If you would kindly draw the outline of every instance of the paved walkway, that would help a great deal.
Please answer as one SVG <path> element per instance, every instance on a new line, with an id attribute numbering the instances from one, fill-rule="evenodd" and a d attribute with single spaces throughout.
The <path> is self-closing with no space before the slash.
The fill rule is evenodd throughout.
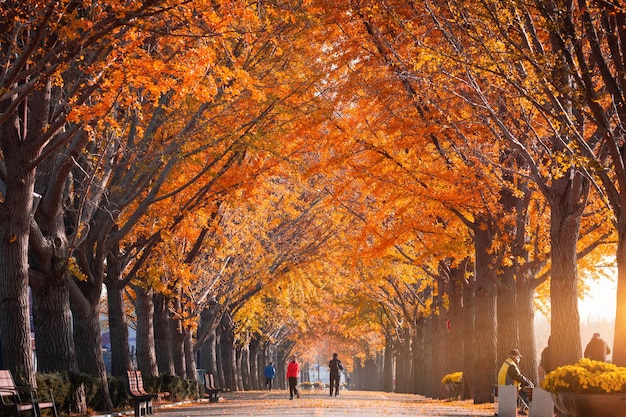
<path id="1" fill-rule="evenodd" d="M 415 395 L 359 391 L 342 391 L 341 396 L 331 398 L 326 391 L 301 391 L 301 399 L 289 400 L 287 391 L 278 390 L 270 392 L 262 391 L 223 393 L 218 403 L 210 403 L 206 401 L 162 406 L 156 408 L 155 417 L 245 416 L 273 416 L 277 415 L 295 417 L 343 417 L 350 416 L 361 417 L 428 416 L 494 416 L 493 404 L 475 405 L 468 401 L 456 401 L 434 400 Z"/>

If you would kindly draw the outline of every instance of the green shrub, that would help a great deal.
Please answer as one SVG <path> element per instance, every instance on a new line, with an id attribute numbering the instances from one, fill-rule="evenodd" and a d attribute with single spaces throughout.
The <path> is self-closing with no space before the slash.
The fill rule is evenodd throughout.
<path id="1" fill-rule="evenodd" d="M 86 374 L 66 372 L 60 373 L 40 373 L 36 375 L 38 387 L 52 389 L 58 412 L 69 410 L 73 400 L 73 396 L 80 386 L 84 386 L 86 402 L 88 409 L 95 410 L 102 410 L 101 398 L 99 394 L 101 382 L 96 378 Z M 144 378 L 144 386 L 148 392 L 170 392 L 170 400 L 175 401 L 198 398 L 199 385 L 196 380 L 184 380 L 176 376 L 168 375 L 161 375 L 156 377 L 148 376 Z M 117 378 L 109 375 L 107 379 L 110 397 L 115 410 L 128 409 L 131 405 L 131 398 L 128 392 L 126 378 Z"/>

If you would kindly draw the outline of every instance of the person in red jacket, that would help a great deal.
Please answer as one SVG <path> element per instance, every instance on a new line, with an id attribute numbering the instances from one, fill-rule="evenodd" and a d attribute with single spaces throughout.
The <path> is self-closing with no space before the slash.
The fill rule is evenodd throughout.
<path id="1" fill-rule="evenodd" d="M 288 365 L 287 369 L 287 373 L 286 375 L 288 379 L 290 398 L 290 400 L 293 400 L 294 394 L 297 398 L 301 398 L 299 392 L 297 388 L 299 374 L 300 372 L 299 365 L 296 359 L 297 359 L 296 355 L 293 355 Z"/>

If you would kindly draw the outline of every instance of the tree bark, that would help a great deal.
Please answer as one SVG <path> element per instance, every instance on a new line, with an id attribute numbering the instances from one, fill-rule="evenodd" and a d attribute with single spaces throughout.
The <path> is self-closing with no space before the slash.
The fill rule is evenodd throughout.
<path id="1" fill-rule="evenodd" d="M 101 403 L 97 405 L 97 410 L 112 411 L 113 406 L 108 387 L 106 369 L 102 353 L 102 344 L 99 321 L 100 317 L 99 302 L 89 303 L 78 289 L 74 287 L 70 289 L 70 298 L 73 315 L 73 334 L 76 341 L 76 354 L 79 371 L 93 376 L 99 382 L 98 393 L 98 397 Z"/>
<path id="2" fill-rule="evenodd" d="M 552 266 L 551 271 L 550 291 L 551 307 L 551 330 L 552 340 L 555 351 L 555 367 L 577 362 L 582 357 L 582 350 L 580 332 L 580 320 L 578 308 L 577 244 L 579 237 L 582 204 L 588 192 L 588 181 L 579 173 L 575 172 L 568 176 L 555 181 L 552 194 L 549 200 L 551 209 L 550 232 Z"/>
<path id="3" fill-rule="evenodd" d="M 195 355 L 193 349 L 192 332 L 189 330 L 185 330 L 184 339 L 183 344 L 184 348 L 185 370 L 186 378 L 190 380 L 197 380 L 197 369 Z"/>
<path id="4" fill-rule="evenodd" d="M 462 338 L 464 346 L 462 371 L 463 373 L 463 390 L 462 399 L 468 399 L 474 398 L 474 394 L 475 368 L 476 344 L 475 340 L 476 336 L 475 322 L 474 285 L 468 283 L 463 286 L 463 321 Z"/>
<path id="5" fill-rule="evenodd" d="M 155 349 L 159 374 L 166 375 L 176 375 L 175 370 L 172 349 L 172 338 L 170 329 L 169 316 L 167 310 L 167 300 L 163 295 L 155 294 L 154 299 L 154 327 Z"/>
<path id="6" fill-rule="evenodd" d="M 476 350 L 478 354 L 475 359 L 474 400 L 476 404 L 494 402 L 491 393 L 491 386 L 493 385 L 498 366 L 496 332 L 497 320 L 496 299 L 497 295 L 496 280 L 494 273 L 490 266 L 494 262 L 490 252 L 492 241 L 492 236 L 488 227 L 479 227 L 474 228 L 474 238 L 476 266 L 475 273 L 476 278 L 475 285 L 475 326 L 479 330 L 476 336 Z"/>
<path id="7" fill-rule="evenodd" d="M 31 166 L 32 159 L 37 157 L 39 153 L 37 149 L 33 149 L 29 152 L 22 139 L 26 132 L 26 122 L 20 119 L 16 111 L 7 123 L 0 124 L 0 145 L 6 167 L 6 187 L 0 207 L 0 281 L 0 340 L 2 340 L 2 364 L 11 371 L 17 382 L 25 382 L 32 386 L 36 386 L 31 345 L 31 334 L 28 297 L 29 267 L 28 261 L 29 239 L 35 175 L 34 170 L 24 171 L 25 167 Z M 0 109 L 4 110 L 6 105 L 0 103 Z"/>
<path id="8" fill-rule="evenodd" d="M 506 268 L 502 274 L 502 278 L 497 288 L 497 315 L 498 319 L 497 334 L 497 359 L 504 361 L 511 349 L 520 348 L 519 342 L 518 321 L 524 319 L 519 316 L 517 288 L 513 268 Z M 530 352 L 521 352 L 525 356 Z"/>
<path id="9" fill-rule="evenodd" d="M 176 375 L 183 379 L 187 379 L 186 371 L 184 341 L 185 337 L 180 320 L 170 318 L 169 324 L 171 335 L 171 344 L 172 354 L 175 372 Z"/>
<path id="10" fill-rule="evenodd" d="M 47 285 L 43 288 L 33 288 L 33 319 L 36 336 L 35 340 L 37 355 L 37 367 L 39 372 L 50 373 L 66 371 L 77 372 L 78 368 L 76 359 L 74 341 L 72 333 L 72 319 L 69 299 L 68 280 L 64 273 L 64 277 L 55 284 Z"/>
<path id="11" fill-rule="evenodd" d="M 425 366 L 425 331 L 424 318 L 421 317 L 416 320 L 414 339 L 412 343 L 412 360 L 413 364 L 412 369 L 413 389 L 413 393 L 418 394 L 424 394 L 426 391 L 426 386 L 425 377 L 426 373 Z M 393 386 L 393 379 L 391 383 Z"/>
<path id="12" fill-rule="evenodd" d="M 382 390 L 386 392 L 393 392 L 394 390 L 393 378 L 394 372 L 393 366 L 394 360 L 394 350 L 391 342 L 387 336 L 386 341 L 384 349 L 383 357 L 382 376 Z"/>
<path id="13" fill-rule="evenodd" d="M 154 324 L 153 318 L 154 314 L 153 293 L 152 289 L 147 290 L 139 286 L 133 286 L 136 297 L 136 303 L 137 327 L 136 336 L 137 358 L 137 366 L 144 376 L 156 376 L 159 374 L 158 370 L 155 347 Z"/>
<path id="14" fill-rule="evenodd" d="M 618 279 L 616 299 L 616 312 L 614 340 L 612 359 L 615 364 L 619 366 L 626 366 L 626 214 L 623 209 L 618 222 L 618 244 L 616 256 L 617 262 Z"/>
<path id="15" fill-rule="evenodd" d="M 120 289 L 119 275 L 107 276 L 105 282 L 107 289 L 108 311 L 109 327 L 111 343 L 111 372 L 113 376 L 124 379 L 127 377 L 127 371 L 133 369 L 129 344 L 129 335 L 124 306 L 124 284 Z M 108 268 L 110 271 L 111 267 L 109 264 Z"/>

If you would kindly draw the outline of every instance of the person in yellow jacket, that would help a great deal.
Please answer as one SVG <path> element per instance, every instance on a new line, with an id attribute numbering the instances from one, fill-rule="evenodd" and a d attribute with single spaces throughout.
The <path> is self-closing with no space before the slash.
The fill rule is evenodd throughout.
<path id="1" fill-rule="evenodd" d="M 533 387 L 534 385 L 531 381 L 520 372 L 518 365 L 522 356 L 517 348 L 510 351 L 508 356 L 503 363 L 498 373 L 498 385 L 513 385 L 525 387 Z M 522 389 L 519 394 L 526 404 L 528 403 L 526 393 Z M 522 414 L 524 414 L 526 410 L 522 409 Z"/>

